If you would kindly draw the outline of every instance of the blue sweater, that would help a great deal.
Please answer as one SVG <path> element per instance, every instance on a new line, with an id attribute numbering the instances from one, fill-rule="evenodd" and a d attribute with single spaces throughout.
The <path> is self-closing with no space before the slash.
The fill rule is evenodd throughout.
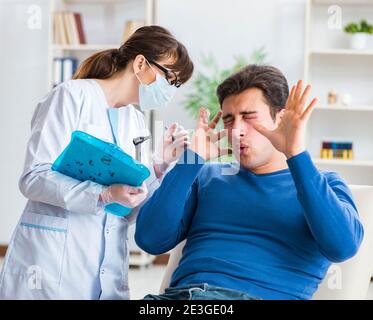
<path id="1" fill-rule="evenodd" d="M 188 149 L 183 157 L 193 157 L 197 160 L 195 164 L 182 164 L 181 160 L 166 176 L 161 186 L 145 204 L 140 211 L 137 221 L 135 239 L 140 248 L 151 254 L 163 254 L 185 239 L 187 240 L 180 263 L 171 280 L 171 287 L 189 284 L 204 283 L 241 291 L 263 299 L 310 299 L 325 275 L 331 262 L 340 262 L 351 257 L 357 252 L 363 237 L 363 229 L 349 189 L 336 173 L 321 173 L 316 169 L 307 151 L 288 159 L 288 169 L 266 174 L 255 174 L 242 167 L 236 175 L 223 175 L 221 170 L 229 164 L 203 164 L 203 160 Z"/>

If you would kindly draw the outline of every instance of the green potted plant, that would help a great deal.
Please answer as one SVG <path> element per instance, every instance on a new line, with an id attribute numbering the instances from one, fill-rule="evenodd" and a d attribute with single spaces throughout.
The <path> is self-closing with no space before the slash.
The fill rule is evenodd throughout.
<path id="1" fill-rule="evenodd" d="M 220 109 L 220 107 L 216 92 L 218 85 L 225 79 L 249 64 L 262 64 L 266 63 L 267 54 L 264 47 L 261 48 L 253 51 L 249 57 L 240 56 L 236 56 L 233 67 L 221 69 L 218 65 L 216 58 L 212 55 L 203 56 L 202 59 L 203 71 L 198 72 L 194 77 L 192 83 L 192 91 L 185 97 L 184 106 L 194 118 L 197 118 L 199 110 L 202 106 L 209 110 L 212 118 Z M 232 156 L 222 156 L 219 161 L 228 162 L 232 161 Z M 222 129 L 222 124 L 221 121 L 218 125 L 218 129 Z M 227 140 L 222 144 L 227 145 Z"/>
<path id="2" fill-rule="evenodd" d="M 350 45 L 352 49 L 359 50 L 365 49 L 367 45 L 367 36 L 373 34 L 373 25 L 368 23 L 366 20 L 363 20 L 359 23 L 350 23 L 345 26 L 344 30 L 347 34 L 351 35 L 350 40 Z"/>

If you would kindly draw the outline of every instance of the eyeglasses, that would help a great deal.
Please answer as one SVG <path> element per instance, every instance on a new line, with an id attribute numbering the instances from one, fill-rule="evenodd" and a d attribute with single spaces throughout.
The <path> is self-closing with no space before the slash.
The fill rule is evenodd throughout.
<path id="1" fill-rule="evenodd" d="M 154 61 L 150 60 L 148 60 L 148 62 L 154 65 L 158 68 L 163 72 L 165 73 L 165 77 L 167 81 L 169 84 L 174 86 L 178 89 L 181 85 L 182 84 L 178 78 L 178 77 L 175 72 L 162 66 Z"/>

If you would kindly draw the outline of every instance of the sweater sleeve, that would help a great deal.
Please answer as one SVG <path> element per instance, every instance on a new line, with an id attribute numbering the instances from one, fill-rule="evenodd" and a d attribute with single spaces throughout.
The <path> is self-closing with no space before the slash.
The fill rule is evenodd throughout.
<path id="1" fill-rule="evenodd" d="M 335 173 L 321 173 L 314 165 L 308 152 L 306 151 L 291 158 L 287 161 L 296 187 L 299 201 L 303 207 L 306 219 L 311 232 L 317 243 L 321 252 L 332 262 L 341 262 L 350 258 L 356 254 L 362 241 L 364 233 L 363 227 L 359 219 L 358 213 L 351 194 L 350 190 L 340 177 Z"/>
<path id="2" fill-rule="evenodd" d="M 185 239 L 189 225 L 194 213 L 197 204 L 198 188 L 197 176 L 203 165 L 204 161 L 195 153 L 187 149 L 173 169 L 165 176 L 161 185 L 154 193 L 150 199 L 141 207 L 136 223 L 135 241 L 140 248 L 149 253 L 155 255 L 164 253 L 175 247 L 179 243 Z"/>

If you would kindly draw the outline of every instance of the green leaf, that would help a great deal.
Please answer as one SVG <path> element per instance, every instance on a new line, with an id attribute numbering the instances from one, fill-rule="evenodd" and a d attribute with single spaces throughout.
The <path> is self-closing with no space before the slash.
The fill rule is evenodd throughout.
<path id="1" fill-rule="evenodd" d="M 348 24 L 344 27 L 344 31 L 347 33 L 353 34 L 358 33 L 364 33 L 373 34 L 373 25 L 367 22 L 368 21 L 364 19 L 362 20 L 361 20 L 359 24 L 355 23 L 350 23 Z"/>

